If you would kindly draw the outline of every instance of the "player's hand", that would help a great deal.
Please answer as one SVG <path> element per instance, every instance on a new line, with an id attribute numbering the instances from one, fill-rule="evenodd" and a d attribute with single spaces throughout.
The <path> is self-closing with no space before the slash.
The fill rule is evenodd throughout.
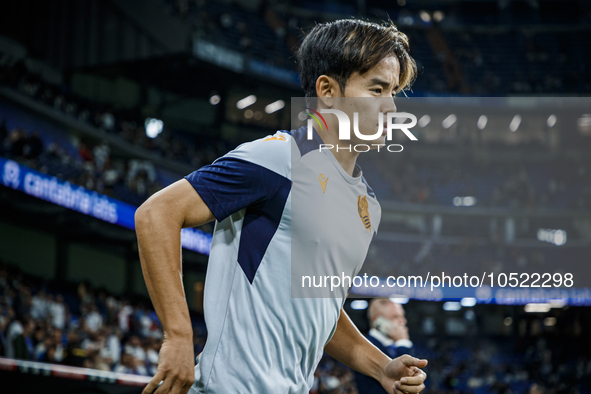
<path id="1" fill-rule="evenodd" d="M 192 338 L 165 338 L 159 353 L 159 360 L 156 374 L 144 389 L 141 394 L 186 394 L 189 390 L 194 381 L 194 368 L 195 362 Z M 162 380 L 162 385 L 158 386 Z"/>
<path id="2" fill-rule="evenodd" d="M 424 359 L 418 359 L 408 355 L 403 355 L 390 361 L 384 368 L 383 375 L 380 382 L 384 388 L 389 394 L 412 393 L 420 393 L 425 387 L 424 382 L 427 377 L 426 373 L 420 369 L 425 367 L 428 362 Z"/>

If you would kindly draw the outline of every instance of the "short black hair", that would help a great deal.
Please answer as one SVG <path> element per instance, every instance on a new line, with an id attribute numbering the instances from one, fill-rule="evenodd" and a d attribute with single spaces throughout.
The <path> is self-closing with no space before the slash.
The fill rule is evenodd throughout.
<path id="1" fill-rule="evenodd" d="M 354 72 L 365 73 L 387 56 L 396 56 L 400 64 L 400 83 L 397 91 L 408 89 L 416 77 L 417 70 L 415 60 L 410 56 L 408 37 L 397 28 L 391 21 L 380 24 L 354 19 L 346 19 L 316 25 L 304 39 L 297 53 L 297 61 L 300 73 L 301 84 L 306 97 L 316 97 L 316 81 L 320 75 L 326 75 L 335 79 L 344 95 L 346 84 L 349 78 Z"/>

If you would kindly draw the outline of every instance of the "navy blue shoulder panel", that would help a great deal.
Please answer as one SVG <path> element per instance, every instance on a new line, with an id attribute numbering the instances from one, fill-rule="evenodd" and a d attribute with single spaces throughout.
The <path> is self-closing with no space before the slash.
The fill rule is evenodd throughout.
<path id="1" fill-rule="evenodd" d="M 290 133 L 292 137 L 296 143 L 300 151 L 301 157 L 314 150 L 319 148 L 319 146 L 324 143 L 318 134 L 317 134 L 316 130 L 313 130 L 313 139 L 308 141 L 307 136 L 307 126 L 303 126 L 296 130 L 291 130 Z"/>
<path id="2" fill-rule="evenodd" d="M 221 157 L 212 164 L 204 166 L 185 177 L 199 194 L 219 222 L 236 212 L 257 202 L 264 201 L 274 194 L 284 181 L 291 182 L 286 178 L 266 168 L 248 161 L 231 157 Z"/>
<path id="3" fill-rule="evenodd" d="M 286 178 L 282 177 L 279 187 L 274 194 L 265 201 L 251 206 L 247 208 L 242 227 L 238 255 L 238 262 L 251 284 L 260 265 L 268 247 L 279 226 L 283 213 L 291 188 L 292 182 Z"/>
<path id="4" fill-rule="evenodd" d="M 241 159 L 222 157 L 212 164 L 201 168 L 185 177 L 196 190 L 219 222 L 223 221 L 234 213 L 246 208 L 240 239 L 237 261 L 251 284 L 272 239 L 278 228 L 291 188 L 291 180 L 269 169 Z"/>

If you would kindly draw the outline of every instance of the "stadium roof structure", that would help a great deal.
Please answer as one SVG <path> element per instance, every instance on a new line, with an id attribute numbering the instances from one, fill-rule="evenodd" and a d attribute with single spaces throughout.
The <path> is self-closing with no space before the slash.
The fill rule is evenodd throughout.
<path id="1" fill-rule="evenodd" d="M 246 70 L 239 72 L 230 69 L 196 57 L 191 54 L 184 53 L 118 63 L 88 67 L 76 70 L 82 72 L 89 72 L 108 77 L 124 77 L 132 79 L 144 86 L 155 86 L 160 89 L 169 91 L 189 97 L 204 97 L 213 91 L 222 92 L 235 88 L 248 89 L 261 89 L 271 92 L 296 96 L 303 94 L 301 89 L 293 85 L 286 85 L 284 81 L 267 77 L 260 73 L 250 72 Z"/>

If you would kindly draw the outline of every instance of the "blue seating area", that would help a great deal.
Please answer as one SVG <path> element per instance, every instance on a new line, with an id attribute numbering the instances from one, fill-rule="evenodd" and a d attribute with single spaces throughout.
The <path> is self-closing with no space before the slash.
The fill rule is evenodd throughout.
<path id="1" fill-rule="evenodd" d="M 589 31 L 539 31 L 526 33 L 521 31 L 508 30 L 496 32 L 480 33 L 465 31 L 444 31 L 446 40 L 460 64 L 464 81 L 472 94 L 479 95 L 503 95 L 509 93 L 532 94 L 549 94 L 561 92 L 584 93 L 589 91 L 589 78 L 585 77 L 584 68 L 591 63 L 589 55 Z"/>
<path id="2" fill-rule="evenodd" d="M 591 189 L 588 185 L 591 175 L 591 161 L 546 161 L 534 163 L 522 162 L 500 162 L 492 165 L 469 162 L 448 162 L 443 165 L 428 161 L 421 161 L 387 162 L 382 156 L 368 155 L 360 160 L 365 177 L 379 198 L 404 202 L 438 204 L 453 207 L 455 197 L 470 196 L 475 197 L 477 206 L 494 207 L 569 209 L 579 209 L 591 206 Z"/>
<path id="3" fill-rule="evenodd" d="M 591 89 L 591 79 L 585 70 L 591 66 L 589 30 L 555 30 L 552 26 L 558 23 L 590 23 L 583 9 L 579 15 L 580 20 L 573 20 L 572 14 L 566 15 L 558 2 L 545 2 L 538 14 L 528 9 L 503 12 L 495 2 L 465 3 L 460 10 L 450 7 L 447 18 L 438 25 L 420 23 L 419 13 L 422 9 L 414 7 L 383 9 L 410 39 L 411 54 L 417 61 L 419 76 L 411 94 L 454 93 L 488 96 L 516 94 L 588 93 Z M 191 21 L 198 32 L 204 38 L 225 47 L 248 54 L 256 59 L 278 67 L 295 70 L 295 60 L 291 48 L 313 25 L 329 20 L 328 15 L 356 15 L 354 6 L 347 4 L 306 2 L 299 5 L 315 17 L 295 16 L 275 11 L 273 6 L 260 6 L 255 12 L 238 4 L 230 4 L 214 1 L 187 3 L 187 8 L 180 11 L 175 0 L 163 0 L 171 12 Z M 445 73 L 446 64 L 444 48 L 436 47 L 427 38 L 430 29 L 442 34 L 445 42 L 459 63 L 464 85 L 448 84 Z M 266 20 L 267 12 L 273 12 L 276 29 Z M 403 19 L 412 15 L 413 24 L 408 25 Z M 524 30 L 520 25 L 534 25 L 536 29 Z M 438 5 L 426 8 L 430 12 L 440 9 Z"/>
<path id="4" fill-rule="evenodd" d="M 382 240 L 378 237 L 375 242 L 376 253 L 370 254 L 361 272 L 371 275 L 386 277 L 390 275 L 421 275 L 426 276 L 428 272 L 432 274 L 443 271 L 448 275 L 480 275 L 484 272 L 546 273 L 567 272 L 573 273 L 575 278 L 587 278 L 588 257 L 591 253 L 591 247 L 587 246 L 575 247 L 548 245 L 541 242 L 537 247 L 481 245 L 473 245 L 468 238 L 463 245 L 452 245 L 436 242 L 431 245 L 421 242 L 406 242 L 387 240 Z M 582 284 L 579 280 L 579 287 L 586 287 Z"/>

